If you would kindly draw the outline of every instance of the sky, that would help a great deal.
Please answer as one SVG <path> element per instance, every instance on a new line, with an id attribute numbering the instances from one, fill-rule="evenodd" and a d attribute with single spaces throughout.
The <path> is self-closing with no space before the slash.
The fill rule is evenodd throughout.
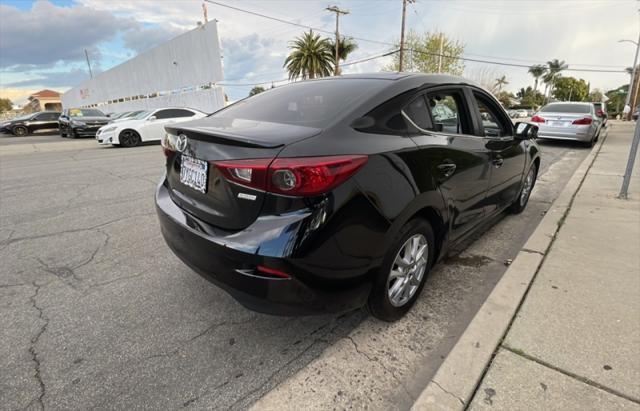
<path id="1" fill-rule="evenodd" d="M 198 21 L 203 21 L 202 0 L 0 0 L 0 97 L 7 97 L 21 105 L 30 93 L 45 88 L 64 91 L 89 78 L 84 50 L 88 51 L 94 74 L 108 69 L 185 31 L 195 28 Z M 419 31 L 440 31 L 465 45 L 464 57 L 526 65 L 539 64 L 555 58 L 565 61 L 573 69 L 621 71 L 633 64 L 635 45 L 620 39 L 638 40 L 640 25 L 639 0 L 417 0 L 407 7 L 407 28 Z M 288 43 L 306 29 L 207 3 L 209 20 L 217 19 L 223 59 L 225 90 L 231 101 L 246 97 L 253 83 L 277 81 L 287 78 L 283 63 L 289 51 Z M 340 19 L 340 34 L 357 38 L 358 48 L 348 60 L 356 61 L 387 52 L 394 48 L 384 43 L 396 42 L 400 34 L 402 0 L 234 0 L 216 0 L 221 3 L 328 31 L 335 30 L 335 16 L 324 9 L 334 4 L 351 12 Z M 534 83 L 526 68 L 466 62 L 464 76 L 475 79 L 506 76 L 509 83 L 503 88 L 513 92 Z M 563 75 L 586 79 L 594 89 L 610 90 L 629 82 L 629 76 L 621 72 L 566 71 Z M 379 71 L 391 62 L 387 56 L 344 67 L 343 73 Z"/>

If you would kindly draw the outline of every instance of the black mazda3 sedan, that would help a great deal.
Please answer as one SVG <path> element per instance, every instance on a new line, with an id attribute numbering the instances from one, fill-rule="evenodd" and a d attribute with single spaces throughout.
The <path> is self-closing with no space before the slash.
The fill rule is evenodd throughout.
<path id="1" fill-rule="evenodd" d="M 483 89 L 459 77 L 396 73 L 336 77 L 299 82 L 279 87 L 235 103 L 201 120 L 167 126 L 163 146 L 166 157 L 166 175 L 156 192 L 156 204 L 163 236 L 173 252 L 195 271 L 224 289 L 250 309 L 273 314 L 291 315 L 346 311 L 366 304 L 374 316 L 392 322 L 407 312 L 419 296 L 430 268 L 448 249 L 479 228 L 482 222 L 505 210 L 518 214 L 526 206 L 540 165 L 539 150 L 535 142 L 536 126 L 523 123 L 513 124 L 496 99 Z"/>

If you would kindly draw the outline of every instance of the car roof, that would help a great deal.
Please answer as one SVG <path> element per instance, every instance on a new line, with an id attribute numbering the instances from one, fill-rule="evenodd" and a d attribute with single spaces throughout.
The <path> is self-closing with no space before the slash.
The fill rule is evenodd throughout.
<path id="1" fill-rule="evenodd" d="M 312 80 L 311 81 L 343 80 L 354 79 L 366 79 L 395 81 L 405 79 L 421 80 L 425 84 L 466 84 L 481 87 L 474 82 L 462 77 L 453 75 L 432 73 L 387 72 L 379 72 L 377 73 L 369 73 L 347 74 L 329 77 L 324 77 Z"/>

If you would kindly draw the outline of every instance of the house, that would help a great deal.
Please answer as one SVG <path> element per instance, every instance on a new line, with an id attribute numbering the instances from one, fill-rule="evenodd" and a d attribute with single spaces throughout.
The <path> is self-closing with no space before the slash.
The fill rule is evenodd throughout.
<path id="1" fill-rule="evenodd" d="M 60 98 L 60 93 L 52 90 L 45 89 L 32 94 L 28 98 L 28 103 L 24 107 L 24 112 L 51 111 L 62 111 L 62 104 Z"/>

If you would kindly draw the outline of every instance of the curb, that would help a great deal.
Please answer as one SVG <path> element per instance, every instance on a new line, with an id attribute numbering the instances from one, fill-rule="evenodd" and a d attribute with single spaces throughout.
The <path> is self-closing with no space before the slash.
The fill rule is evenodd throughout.
<path id="1" fill-rule="evenodd" d="M 467 327 L 430 381 L 412 406 L 411 411 L 436 410 L 464 410 L 469 404 L 493 357 L 495 351 L 507 332 L 537 273 L 571 205 L 573 200 L 606 139 L 606 134 L 585 158 L 547 212 L 542 220 Z"/>

